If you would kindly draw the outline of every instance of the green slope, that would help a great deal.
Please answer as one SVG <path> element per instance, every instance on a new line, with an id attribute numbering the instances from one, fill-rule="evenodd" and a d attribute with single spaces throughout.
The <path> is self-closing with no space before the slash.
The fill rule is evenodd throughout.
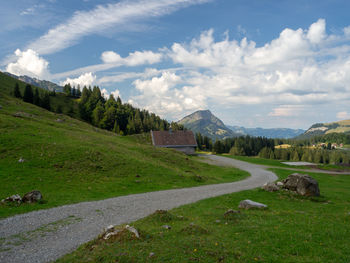
<path id="1" fill-rule="evenodd" d="M 0 199 L 15 194 L 22 195 L 27 192 L 36 189 L 41 191 L 46 201 L 42 204 L 24 204 L 20 206 L 0 205 L 0 217 L 82 201 L 95 200 L 134 193 L 173 188 L 177 188 L 232 181 L 240 179 L 248 175 L 244 172 L 227 168 L 219 168 L 198 162 L 196 157 L 190 157 L 172 150 L 157 149 L 143 141 L 150 135 L 122 137 L 107 131 L 99 129 L 85 123 L 62 114 L 56 114 L 14 98 L 7 95 L 12 84 L 5 78 L 1 78 L 0 83 L 0 156 Z M 25 159 L 23 163 L 17 162 L 21 158 Z"/>
<path id="2" fill-rule="evenodd" d="M 318 123 L 314 124 L 303 134 L 297 137 L 297 139 L 307 139 L 312 137 L 317 136 L 334 133 L 337 133 L 350 134 L 350 120 L 343 120 L 341 121 L 334 122 L 328 123 Z"/>

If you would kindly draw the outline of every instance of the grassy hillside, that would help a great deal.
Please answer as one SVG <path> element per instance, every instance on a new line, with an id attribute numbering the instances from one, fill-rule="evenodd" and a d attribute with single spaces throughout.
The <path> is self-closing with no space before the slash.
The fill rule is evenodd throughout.
<path id="1" fill-rule="evenodd" d="M 108 241 L 97 239 L 82 246 L 76 251 L 62 258 L 58 262 L 228 262 L 350 262 L 350 230 L 349 226 L 350 220 L 350 194 L 348 190 L 350 186 L 350 177 L 343 175 L 332 176 L 323 174 L 311 174 L 318 181 L 322 197 L 315 198 L 300 197 L 284 191 L 270 193 L 258 189 L 231 194 L 204 200 L 169 211 L 164 215 L 157 213 L 131 224 L 139 230 L 141 239 L 134 239 L 129 235 L 121 235 L 114 240 Z M 248 210 L 225 217 L 225 212 L 229 209 L 237 210 L 239 202 L 245 199 L 249 199 L 267 204 L 269 209 L 263 210 Z M 280 169 L 273 169 L 283 179 L 293 172 Z M 171 226 L 170 230 L 162 228 L 165 224 Z M 150 252 L 155 254 L 150 258 Z"/>
<path id="2" fill-rule="evenodd" d="M 59 106 L 61 107 L 62 113 L 67 114 L 75 118 L 79 118 L 78 111 L 78 104 L 76 100 L 68 97 L 61 93 L 56 93 L 56 96 L 50 96 L 50 102 L 52 111 L 56 111 Z M 7 95 L 11 96 L 16 83 L 20 84 L 19 85 L 20 91 L 23 96 L 24 89 L 27 84 L 19 80 L 17 80 L 12 77 L 0 72 L 0 94 Z M 38 88 L 40 96 L 43 92 L 47 92 L 47 90 L 40 88 L 36 87 L 32 85 L 33 90 L 36 88 Z"/>
<path id="3" fill-rule="evenodd" d="M 343 133 L 350 134 L 350 120 L 344 120 L 335 122 L 327 123 L 317 123 L 313 125 L 303 134 L 297 137 L 297 139 L 307 139 L 316 136 L 334 133 Z"/>
<path id="4" fill-rule="evenodd" d="M 247 176 L 246 172 L 225 168 L 220 168 L 197 162 L 195 157 L 190 157 L 172 150 L 157 149 L 150 145 L 144 143 L 142 136 L 127 137 L 117 136 L 113 133 L 102 130 L 62 114 L 56 114 L 6 95 L 7 85 L 13 85 L 5 81 L 0 84 L 0 185 L 0 199 L 15 194 L 22 195 L 27 192 L 36 189 L 41 191 L 46 201 L 42 204 L 23 204 L 19 206 L 0 205 L 0 217 L 82 201 L 102 199 L 116 196 L 164 189 L 186 187 L 223 182 L 234 181 Z M 17 162 L 21 158 L 25 159 L 23 163 Z"/>

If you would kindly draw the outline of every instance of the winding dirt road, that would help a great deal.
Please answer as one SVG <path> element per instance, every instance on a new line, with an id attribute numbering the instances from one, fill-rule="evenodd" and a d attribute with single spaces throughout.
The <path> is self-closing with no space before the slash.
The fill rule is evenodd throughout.
<path id="1" fill-rule="evenodd" d="M 80 245 L 93 239 L 101 233 L 103 229 L 109 225 L 118 225 L 134 221 L 150 214 L 159 209 L 171 209 L 183 205 L 195 202 L 199 200 L 258 187 L 267 182 L 275 181 L 277 177 L 273 172 L 267 171 L 264 167 L 220 156 L 208 155 L 203 158 L 205 162 L 215 165 L 236 167 L 249 172 L 252 176 L 237 182 L 161 191 L 117 197 L 99 201 L 78 203 L 45 210 L 36 211 L 7 218 L 0 221 L 0 262 L 46 262 L 54 260 L 74 250 Z"/>

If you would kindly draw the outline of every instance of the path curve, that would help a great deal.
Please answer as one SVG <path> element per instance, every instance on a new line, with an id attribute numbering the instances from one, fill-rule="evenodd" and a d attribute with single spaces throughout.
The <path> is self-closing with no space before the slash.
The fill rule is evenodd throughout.
<path id="1" fill-rule="evenodd" d="M 0 221 L 0 262 L 46 262 L 55 260 L 64 255 L 73 251 L 80 245 L 93 239 L 101 233 L 103 229 L 109 225 L 119 225 L 140 219 L 152 213 L 159 208 L 167 210 L 203 199 L 254 188 L 261 186 L 266 182 L 276 181 L 277 177 L 274 173 L 266 170 L 258 165 L 219 156 L 210 155 L 203 157 L 204 161 L 215 165 L 236 167 L 249 172 L 251 176 L 241 181 L 236 182 L 188 188 L 169 190 L 130 195 L 90 202 L 85 202 L 48 209 L 36 211 L 7 218 Z"/>

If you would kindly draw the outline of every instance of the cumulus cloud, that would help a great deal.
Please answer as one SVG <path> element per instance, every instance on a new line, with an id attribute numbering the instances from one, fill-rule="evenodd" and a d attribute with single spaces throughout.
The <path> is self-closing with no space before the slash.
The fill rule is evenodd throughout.
<path id="1" fill-rule="evenodd" d="M 108 99 L 110 95 L 113 95 L 115 99 L 119 97 L 121 98 L 121 95 L 119 90 L 117 89 L 113 90 L 115 91 L 110 92 L 106 89 L 102 89 L 101 91 L 102 95 L 106 98 L 104 99 Z"/>
<path id="2" fill-rule="evenodd" d="M 79 85 L 80 87 L 89 86 L 93 86 L 94 83 L 95 85 L 96 79 L 96 75 L 95 75 L 91 72 L 83 74 L 82 75 L 76 78 L 70 79 L 72 78 L 68 78 L 64 81 L 59 84 L 63 85 L 70 84 L 73 88 L 73 86 L 77 87 Z"/>
<path id="3" fill-rule="evenodd" d="M 171 112 L 173 118 L 180 118 L 184 112 L 189 113 L 196 109 L 204 109 L 206 106 L 204 99 L 206 99 L 201 94 L 199 87 L 195 87 L 177 86 L 182 83 L 182 78 L 172 72 L 164 71 L 160 76 L 154 77 L 148 80 L 137 80 L 133 82 L 135 88 L 142 94 L 131 98 L 130 102 L 139 106 L 145 107 L 145 108 L 162 116 L 169 116 L 169 112 Z"/>
<path id="4" fill-rule="evenodd" d="M 348 34 L 349 29 L 345 27 L 343 35 L 328 35 L 326 31 L 326 23 L 325 19 L 320 19 L 305 29 L 284 29 L 277 38 L 259 47 L 255 43 L 244 38 L 240 40 L 230 40 L 227 34 L 222 40 L 217 41 L 214 37 L 214 30 L 209 30 L 204 32 L 198 37 L 187 43 L 175 43 L 168 49 L 164 49 L 165 54 L 176 64 L 183 68 L 174 73 L 181 81 L 173 85 L 169 75 L 164 75 L 147 79 L 135 80 L 134 85 L 142 95 L 133 97 L 133 101 L 144 106 L 152 104 L 151 107 L 170 118 L 175 118 L 180 110 L 184 116 L 189 103 L 193 109 L 199 109 L 209 105 L 219 105 L 227 108 L 238 105 L 256 105 L 272 108 L 267 116 L 292 118 L 307 114 L 308 108 L 303 105 L 321 104 L 350 101 L 350 48 Z M 175 94 L 184 95 L 180 98 Z M 152 95 L 148 97 L 147 91 Z"/>
<path id="5" fill-rule="evenodd" d="M 114 4 L 100 5 L 90 11 L 81 11 L 75 12 L 73 16 L 68 21 L 50 29 L 47 33 L 29 45 L 30 48 L 42 54 L 50 54 L 61 50 L 71 46 L 78 42 L 84 36 L 100 32 L 107 29 L 118 26 L 121 28 L 126 25 L 136 22 L 149 17 L 157 17 L 165 15 L 190 5 L 200 4 L 210 1 L 208 0 L 143 0 L 129 1 L 125 0 Z"/>
<path id="6" fill-rule="evenodd" d="M 345 120 L 346 119 L 350 119 L 350 113 L 349 113 L 346 111 L 341 111 L 343 112 L 338 112 L 336 115 L 337 119 Z"/>
<path id="7" fill-rule="evenodd" d="M 44 58 L 40 57 L 38 53 L 33 50 L 29 49 L 25 51 L 21 51 L 20 49 L 15 50 L 15 55 L 17 59 L 16 62 L 10 63 L 7 65 L 6 70 L 8 72 L 17 75 L 26 75 L 37 78 L 42 79 L 48 78 L 50 74 L 48 69 L 49 63 Z"/>
<path id="8" fill-rule="evenodd" d="M 123 66 L 121 65 L 130 66 L 135 66 L 147 64 L 152 64 L 160 62 L 162 58 L 162 54 L 160 53 L 155 53 L 151 51 L 138 51 L 131 53 L 127 57 L 123 58 L 118 54 L 116 52 L 110 51 L 106 51 L 102 53 L 101 58 L 104 63 L 116 64 L 114 65 L 117 66 Z"/>

